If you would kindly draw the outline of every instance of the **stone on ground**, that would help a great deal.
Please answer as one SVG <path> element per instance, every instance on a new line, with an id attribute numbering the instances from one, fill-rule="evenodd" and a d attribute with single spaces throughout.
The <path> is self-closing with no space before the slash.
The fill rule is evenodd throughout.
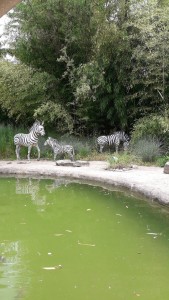
<path id="1" fill-rule="evenodd" d="M 87 161 L 79 161 L 63 160 L 57 160 L 56 162 L 56 166 L 69 166 L 78 167 L 85 166 L 89 166 L 89 162 Z"/>

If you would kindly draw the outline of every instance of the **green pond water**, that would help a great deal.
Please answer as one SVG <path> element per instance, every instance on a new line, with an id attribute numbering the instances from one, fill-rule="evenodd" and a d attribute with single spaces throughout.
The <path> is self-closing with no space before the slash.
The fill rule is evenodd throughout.
<path id="1" fill-rule="evenodd" d="M 128 193 L 117 191 L 110 191 L 103 188 L 61 179 L 52 180 L 46 179 L 37 180 L 33 179 L 0 178 L 0 299 L 5 300 L 23 299 L 28 300 L 43 300 L 52 299 L 69 300 L 107 300 L 111 299 L 118 300 L 143 299 L 150 300 L 169 300 L 169 209 L 133 196 Z"/>

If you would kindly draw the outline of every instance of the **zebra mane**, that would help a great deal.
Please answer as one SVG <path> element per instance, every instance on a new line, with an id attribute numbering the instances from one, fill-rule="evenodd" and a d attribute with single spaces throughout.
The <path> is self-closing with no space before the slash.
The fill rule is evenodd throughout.
<path id="1" fill-rule="evenodd" d="M 48 139 L 56 144 L 59 144 L 58 140 L 51 137 L 48 137 Z"/>
<path id="2" fill-rule="evenodd" d="M 36 120 L 33 124 L 31 128 L 30 127 L 29 132 L 33 131 L 36 126 L 40 126 L 40 124 L 41 126 L 40 121 Z"/>

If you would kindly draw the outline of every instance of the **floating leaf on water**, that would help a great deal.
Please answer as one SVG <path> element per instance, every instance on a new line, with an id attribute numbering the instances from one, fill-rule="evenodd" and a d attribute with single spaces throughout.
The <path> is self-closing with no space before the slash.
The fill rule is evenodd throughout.
<path id="1" fill-rule="evenodd" d="M 82 243 L 78 241 L 79 246 L 80 245 L 87 246 L 95 247 L 95 244 L 92 244 Z"/>
<path id="2" fill-rule="evenodd" d="M 149 232 L 145 234 L 157 236 L 158 235 L 162 235 L 162 233 Z"/>
<path id="3" fill-rule="evenodd" d="M 116 216 L 123 216 L 120 214 L 116 214 Z"/>
<path id="4" fill-rule="evenodd" d="M 43 267 L 44 270 L 56 270 L 56 267 Z"/>
<path id="5" fill-rule="evenodd" d="M 56 265 L 58 266 L 48 267 L 43 267 L 44 270 L 52 270 L 61 269 L 62 267 L 62 265 Z"/>
<path id="6" fill-rule="evenodd" d="M 70 230 L 64 230 L 67 232 L 72 233 L 72 231 Z"/>
<path id="7" fill-rule="evenodd" d="M 135 296 L 140 297 L 141 295 L 139 293 L 135 292 L 134 293 Z"/>
<path id="8" fill-rule="evenodd" d="M 89 208 L 87 209 L 85 210 L 87 211 L 91 211 L 91 209 Z"/>
<path id="9" fill-rule="evenodd" d="M 53 234 L 58 237 L 60 236 L 63 236 L 65 234 L 59 233 L 57 234 Z"/>

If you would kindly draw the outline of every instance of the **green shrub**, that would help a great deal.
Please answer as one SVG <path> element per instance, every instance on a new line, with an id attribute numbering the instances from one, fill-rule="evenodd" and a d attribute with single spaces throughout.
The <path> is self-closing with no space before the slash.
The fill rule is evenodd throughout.
<path id="1" fill-rule="evenodd" d="M 0 157 L 1 159 L 14 157 L 15 153 L 15 148 L 14 146 L 13 139 L 15 132 L 13 127 L 9 126 L 4 126 L 2 123 L 0 126 Z"/>
<path id="2" fill-rule="evenodd" d="M 160 143 L 159 141 L 154 139 L 155 138 L 148 137 L 150 138 L 143 138 L 139 140 L 133 144 L 131 149 L 132 153 L 141 159 L 142 159 L 143 162 L 154 162 L 160 155 L 161 154 Z"/>
<path id="3" fill-rule="evenodd" d="M 161 167 L 164 167 L 165 164 L 167 164 L 165 163 L 169 161 L 169 156 L 162 156 L 158 158 L 156 164 Z"/>
<path id="4" fill-rule="evenodd" d="M 113 156 L 111 155 L 109 155 L 107 160 L 109 164 L 109 168 L 112 169 L 113 167 L 113 169 L 117 168 L 117 169 L 130 167 L 134 164 L 136 164 L 140 165 L 141 163 L 141 162 L 140 158 L 135 156 L 134 154 L 130 154 L 125 152 L 121 152 Z"/>
<path id="5" fill-rule="evenodd" d="M 169 144 L 169 118 L 157 115 L 150 115 L 140 119 L 135 123 L 131 136 L 131 145 L 135 144 L 137 142 L 142 139 L 154 139 L 159 141 L 163 147 L 162 148 L 164 152 L 168 152 L 167 151 Z"/>

